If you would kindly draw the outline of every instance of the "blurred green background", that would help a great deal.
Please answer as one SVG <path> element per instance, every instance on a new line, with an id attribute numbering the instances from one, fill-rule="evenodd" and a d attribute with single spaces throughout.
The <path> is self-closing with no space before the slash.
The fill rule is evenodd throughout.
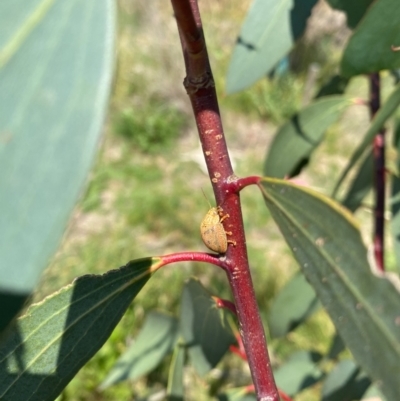
<path id="1" fill-rule="evenodd" d="M 188 250 L 206 250 L 199 235 L 199 224 L 209 207 L 202 193 L 213 203 L 211 187 L 206 173 L 189 101 L 183 87 L 184 67 L 176 25 L 170 3 L 162 0 L 119 0 L 116 75 L 104 140 L 89 180 L 87 190 L 76 208 L 62 245 L 46 271 L 35 297 L 39 300 L 81 275 L 89 273 L 102 273 L 120 266 L 133 259 Z M 292 54 L 293 71 L 261 81 L 247 91 L 229 96 L 224 95 L 225 78 L 231 53 L 250 0 L 207 0 L 199 2 L 228 145 L 237 176 L 260 174 L 267 148 L 277 127 L 288 117 L 309 102 L 321 83 L 335 71 L 348 33 L 343 15 L 320 3 L 314 12 L 305 37 Z M 122 383 L 100 393 L 97 388 L 119 356 L 133 340 L 147 311 L 156 309 L 177 314 L 183 282 L 192 275 L 197 276 L 210 292 L 223 298 L 231 298 L 227 281 L 223 272 L 213 266 L 188 263 L 166 267 L 149 281 L 103 348 L 80 372 L 59 398 L 66 401 L 137 399 L 166 385 L 168 362 L 147 378 L 134 383 Z M 243 208 L 250 261 L 262 317 L 265 323 L 272 298 L 297 268 L 286 245 L 272 221 L 256 188 L 251 187 L 242 192 Z M 355 130 L 363 132 L 368 123 L 368 109 L 352 107 L 327 134 L 327 139 L 317 151 L 302 179 L 305 183 L 328 194 L 353 145 L 351 133 Z M 295 350 L 307 348 L 327 352 L 334 328 L 322 310 L 284 339 L 272 340 L 269 344 L 273 362 L 279 361 Z M 225 382 L 233 384 L 250 384 L 248 368 L 236 356 L 228 356 L 218 369 L 228 371 Z M 190 382 L 188 400 L 208 400 L 208 384 L 189 370 L 188 375 Z M 367 85 L 363 78 L 355 78 L 348 89 L 350 93 L 365 96 Z M 296 401 L 317 400 L 312 392 L 306 390 Z"/>

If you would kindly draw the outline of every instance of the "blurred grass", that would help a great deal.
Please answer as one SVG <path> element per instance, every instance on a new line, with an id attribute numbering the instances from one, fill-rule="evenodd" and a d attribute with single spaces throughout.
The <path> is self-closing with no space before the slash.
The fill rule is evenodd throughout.
<path id="1" fill-rule="evenodd" d="M 201 189 L 212 200 L 210 185 L 201 160 L 201 154 L 189 103 L 182 85 L 184 69 L 177 31 L 170 4 L 161 0 L 143 1 L 120 0 L 119 6 L 118 61 L 114 91 L 103 145 L 90 178 L 87 190 L 77 207 L 62 246 L 47 270 L 35 298 L 37 300 L 70 282 L 74 277 L 89 273 L 102 273 L 120 266 L 132 259 L 187 250 L 206 250 L 199 236 L 199 223 L 209 208 Z M 261 173 L 266 149 L 277 126 L 301 107 L 305 80 L 313 53 L 307 53 L 310 60 L 303 59 L 297 74 L 289 73 L 271 80 L 261 81 L 248 90 L 229 97 L 224 95 L 224 82 L 231 50 L 250 1 L 201 1 L 202 17 L 229 147 L 238 176 Z M 213 266 L 184 263 L 163 269 L 147 284 L 103 348 L 81 371 L 59 398 L 66 401 L 101 401 L 123 399 L 138 399 L 165 386 L 167 363 L 149 377 L 134 383 L 121 383 L 100 393 L 97 388 L 117 358 L 134 338 L 147 310 L 156 309 L 178 313 L 183 282 L 192 275 L 196 275 L 211 292 L 223 298 L 231 298 L 224 274 Z M 296 269 L 296 265 L 270 217 L 256 188 L 244 190 L 242 198 L 248 250 L 262 317 L 265 322 L 272 298 Z M 305 348 L 326 352 L 334 329 L 324 313 L 320 312 L 285 339 L 275 339 L 269 343 L 273 360 L 278 363 L 294 350 Z M 340 140 L 334 131 L 316 160 L 324 160 L 323 167 L 313 161 L 310 166 L 309 184 L 318 186 L 327 181 L 338 168 L 336 156 Z M 250 381 L 247 367 L 230 355 L 222 364 L 221 369 L 229 371 L 228 383 L 233 384 L 238 376 Z M 187 400 L 208 400 L 207 385 L 189 369 L 190 391 Z M 325 58 L 323 72 L 333 70 L 337 57 L 328 58 L 332 44 L 324 38 L 321 58 Z M 307 398 L 299 395 L 298 401 L 316 399 L 314 393 L 307 392 Z"/>

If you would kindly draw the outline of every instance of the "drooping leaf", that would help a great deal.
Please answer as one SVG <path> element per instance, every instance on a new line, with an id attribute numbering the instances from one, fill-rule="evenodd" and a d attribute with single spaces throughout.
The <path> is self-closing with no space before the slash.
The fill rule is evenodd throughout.
<path id="1" fill-rule="evenodd" d="M 373 274 L 369 267 L 366 250 L 363 244 L 357 224 L 351 214 L 333 200 L 313 191 L 299 187 L 286 181 L 265 178 L 259 183 L 266 203 L 274 219 L 303 271 L 334 323 L 340 335 L 358 362 L 371 377 L 382 384 L 382 391 L 390 401 L 395 401 L 400 393 L 400 384 L 393 372 L 400 371 L 400 327 L 398 323 L 400 295 L 392 280 L 385 276 L 379 277 Z"/>
<path id="2" fill-rule="evenodd" d="M 341 63 L 341 75 L 348 77 L 363 74 L 367 74 L 388 69 L 395 69 L 400 67 L 400 57 L 399 53 L 393 52 L 390 46 L 399 46 L 400 42 L 400 30 L 398 30 L 400 9 L 400 2 L 397 0 L 380 0 L 373 2 L 365 16 L 358 25 L 354 33 L 350 39 L 344 51 Z"/>
<path id="3" fill-rule="evenodd" d="M 268 319 L 268 324 L 270 331 L 271 337 L 280 337 L 286 335 L 288 332 L 293 330 L 304 321 L 320 306 L 314 290 L 306 280 L 303 274 L 298 273 L 293 276 L 277 295 L 274 299 L 271 307 Z"/>
<path id="4" fill-rule="evenodd" d="M 288 360 L 277 369 L 274 372 L 274 376 L 277 386 L 287 394 L 291 396 L 295 395 L 300 392 L 300 391 L 313 385 L 322 378 L 322 373 L 317 364 L 321 359 L 321 355 L 317 353 L 308 351 L 298 351 L 290 356 Z"/>
<path id="5" fill-rule="evenodd" d="M 372 188 L 374 177 L 373 172 L 374 160 L 373 158 L 372 147 L 365 157 L 354 178 L 342 202 L 342 204 L 346 207 L 352 212 L 356 211 Z"/>
<path id="6" fill-rule="evenodd" d="M 356 26 L 364 15 L 373 1 L 374 0 L 327 0 L 330 5 L 334 8 L 345 12 L 347 17 L 347 25 L 351 28 L 355 28 Z"/>
<path id="7" fill-rule="evenodd" d="M 320 143 L 326 131 L 339 117 L 346 107 L 352 104 L 352 100 L 343 96 L 333 96 L 325 98 L 321 98 L 305 108 L 293 117 L 279 129 L 269 149 L 264 168 L 264 175 L 280 178 L 287 176 L 291 177 L 301 164 L 305 160 L 309 158 L 312 152 Z"/>
<path id="8" fill-rule="evenodd" d="M 340 186 L 347 175 L 367 149 L 371 144 L 374 137 L 396 110 L 400 103 L 400 84 L 397 84 L 395 88 L 387 100 L 375 115 L 370 126 L 364 136 L 362 141 L 353 153 L 349 162 L 343 171 L 334 189 L 332 197 L 335 197 Z"/>
<path id="9" fill-rule="evenodd" d="M 368 377 L 361 370 L 359 366 L 355 364 L 352 360 L 347 359 L 339 362 L 329 374 L 325 380 L 322 391 L 322 401 L 335 401 L 339 400 L 344 401 L 348 401 L 357 400 L 361 398 L 371 383 Z"/>
<path id="10" fill-rule="evenodd" d="M 148 314 L 141 330 L 136 340 L 131 346 L 118 360 L 102 383 L 100 388 L 104 389 L 123 380 L 134 380 L 152 371 L 161 363 L 165 356 L 171 352 L 176 341 L 178 332 L 178 320 L 174 317 L 153 311 Z"/>
<path id="11" fill-rule="evenodd" d="M 182 344 L 178 343 L 175 347 L 172 361 L 170 367 L 168 382 L 167 397 L 167 401 L 184 401 L 184 386 L 183 379 L 184 367 L 186 352 L 186 347 Z"/>
<path id="12" fill-rule="evenodd" d="M 117 270 L 110 271 L 102 275 L 88 275 L 77 278 L 74 282 L 41 302 L 30 307 L 24 316 L 16 321 L 6 339 L 0 346 L 0 400 L 11 401 L 53 401 L 84 364 L 98 351 L 108 338 L 129 305 L 156 269 L 161 260 L 148 258 L 130 262 L 125 266 Z"/>
<path id="13" fill-rule="evenodd" d="M 261 78 L 267 75 L 288 52 L 292 47 L 296 39 L 302 35 L 312 8 L 316 4 L 317 0 L 282 0 L 278 2 L 274 0 L 254 0 L 244 22 L 231 59 L 227 77 L 227 92 L 232 93 L 242 90 L 251 85 Z"/>
<path id="14" fill-rule="evenodd" d="M 0 270 L 1 296 L 7 300 L 0 305 L 0 316 L 13 315 L 35 286 L 42 271 L 57 248 L 73 207 L 82 191 L 90 167 L 98 145 L 106 110 L 113 69 L 113 48 L 115 9 L 114 1 L 80 0 L 67 1 L 57 0 L 1 0 L 0 5 L 0 192 Z"/>
<path id="15" fill-rule="evenodd" d="M 236 341 L 225 316 L 225 312 L 217 307 L 212 297 L 197 280 L 192 279 L 187 282 L 183 291 L 181 306 L 181 332 L 188 350 L 190 361 L 200 375 L 204 375 L 218 363 L 231 345 Z"/>

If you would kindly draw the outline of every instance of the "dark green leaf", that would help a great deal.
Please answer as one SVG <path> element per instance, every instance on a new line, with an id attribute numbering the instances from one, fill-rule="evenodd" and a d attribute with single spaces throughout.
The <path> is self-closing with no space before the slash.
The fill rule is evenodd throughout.
<path id="1" fill-rule="evenodd" d="M 336 95 L 343 95 L 350 80 L 339 75 L 334 75 L 336 76 L 331 77 L 329 81 L 324 84 L 320 89 L 315 98 L 319 98 L 327 96 Z"/>
<path id="2" fill-rule="evenodd" d="M 341 10 L 345 12 L 347 17 L 347 24 L 350 28 L 354 28 L 359 22 L 366 12 L 368 8 L 374 0 L 327 0 L 331 7 Z"/>
<path id="3" fill-rule="evenodd" d="M 362 203 L 363 199 L 367 196 L 371 189 L 373 184 L 374 170 L 373 171 L 374 163 L 372 148 L 365 157 L 345 196 L 342 202 L 342 204 L 346 207 L 352 212 L 356 211 Z"/>
<path id="4" fill-rule="evenodd" d="M 100 275 L 88 275 L 78 278 L 72 283 L 38 304 L 32 305 L 22 317 L 18 319 L 0 348 L 0 399 L 6 401 L 53 401 L 84 364 L 98 351 L 108 338 L 129 305 L 150 277 L 160 260 L 147 258 L 131 262 L 119 269 Z"/>
<path id="5" fill-rule="evenodd" d="M 270 331 L 272 337 L 280 337 L 286 335 L 288 332 L 293 330 L 304 321 L 320 306 L 314 290 L 308 283 L 302 273 L 297 273 L 291 278 L 274 299 L 271 308 L 268 319 L 268 323 Z"/>
<path id="6" fill-rule="evenodd" d="M 366 391 L 371 383 L 369 379 L 352 360 L 341 360 L 329 374 L 324 382 L 322 391 L 323 401 L 351 401 L 360 399 Z"/>
<path id="7" fill-rule="evenodd" d="M 300 391 L 313 385 L 322 378 L 322 373 L 316 365 L 321 359 L 321 355 L 317 353 L 308 351 L 299 351 L 290 356 L 290 357 L 284 364 L 274 371 L 274 375 L 278 388 L 282 390 L 289 395 L 293 396 L 300 392 Z"/>
<path id="8" fill-rule="evenodd" d="M 356 149 L 353 154 L 348 164 L 342 173 L 337 183 L 333 192 L 333 196 L 335 196 L 341 184 L 349 172 L 354 166 L 367 149 L 372 143 L 374 137 L 384 125 L 387 119 L 392 116 L 395 111 L 400 103 L 400 83 L 395 88 L 386 102 L 382 106 L 376 114 L 360 145 Z"/>
<path id="9" fill-rule="evenodd" d="M 143 326 L 136 340 L 128 350 L 120 357 L 107 376 L 101 385 L 102 390 L 103 389 L 126 379 L 134 380 L 152 371 L 160 364 L 167 354 L 171 352 L 176 341 L 178 330 L 178 321 L 176 318 L 156 312 L 150 312 L 147 316 Z"/>
<path id="10" fill-rule="evenodd" d="M 0 252 L 1 256 L 0 279 L 3 297 L 7 297 L 5 304 L 1 303 L 0 316 L 12 315 L 25 297 L 29 295 L 35 286 L 42 271 L 55 251 L 62 236 L 72 210 L 81 192 L 98 145 L 105 115 L 113 70 L 114 1 L 82 0 L 67 1 L 57 0 L 1 0 L 0 6 L 0 194 Z"/>
<path id="11" fill-rule="evenodd" d="M 204 375 L 218 363 L 227 351 L 230 345 L 236 342 L 235 338 L 226 319 L 224 311 L 216 306 L 215 302 L 211 296 L 197 280 L 191 279 L 185 286 L 182 297 L 181 308 L 181 332 L 188 350 L 191 362 L 200 375 Z"/>
<path id="12" fill-rule="evenodd" d="M 168 392 L 167 390 L 168 397 L 168 401 L 184 401 L 184 385 L 183 381 L 184 367 L 186 352 L 186 347 L 182 344 L 178 343 L 175 348 L 172 361 L 170 367 L 168 382 Z"/>
<path id="13" fill-rule="evenodd" d="M 308 159 L 313 150 L 319 145 L 326 131 L 339 117 L 344 109 L 352 103 L 352 100 L 343 96 L 333 96 L 319 99 L 299 112 L 280 128 L 275 136 L 270 148 L 265 162 L 264 171 L 265 175 L 280 178 L 287 176 L 291 177 L 298 167 L 306 159 Z"/>
<path id="14" fill-rule="evenodd" d="M 331 346 L 327 355 L 327 358 L 331 359 L 336 360 L 341 352 L 345 349 L 345 345 L 343 341 L 340 336 L 336 333 L 334 337 L 333 338 Z"/>
<path id="15" fill-rule="evenodd" d="M 367 74 L 388 69 L 395 69 L 400 67 L 400 54 L 392 51 L 391 46 L 399 46 L 400 42 L 399 16 L 400 14 L 400 2 L 397 0 L 380 0 L 373 2 L 368 12 L 359 24 L 347 45 L 341 63 L 341 75 L 348 77 L 363 74 Z"/>
<path id="16" fill-rule="evenodd" d="M 244 22 L 232 56 L 227 78 L 227 92 L 232 93 L 242 90 L 251 85 L 261 78 L 267 75 L 289 51 L 298 37 L 303 33 L 309 15 L 317 0 L 295 0 L 293 5 L 293 0 L 255 0 L 248 13 Z"/>
<path id="17" fill-rule="evenodd" d="M 399 315 L 400 295 L 393 282 L 386 276 L 376 276 L 370 270 L 367 258 L 367 252 L 363 244 L 357 224 L 351 214 L 334 201 L 313 191 L 296 186 L 286 181 L 264 178 L 260 185 L 267 205 L 305 275 L 332 319 L 339 333 L 358 362 L 372 378 L 382 383 L 383 394 L 391 401 L 396 401 L 400 392 L 400 382 L 394 372 L 400 372 L 400 334 Z"/>

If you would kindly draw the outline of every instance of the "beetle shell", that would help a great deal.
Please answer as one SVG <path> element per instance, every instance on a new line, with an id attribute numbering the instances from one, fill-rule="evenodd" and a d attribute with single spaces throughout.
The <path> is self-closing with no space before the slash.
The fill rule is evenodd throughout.
<path id="1" fill-rule="evenodd" d="M 221 216 L 222 208 L 220 207 L 213 207 L 208 211 L 206 215 L 203 219 L 200 225 L 200 230 L 202 239 L 204 243 L 209 249 L 218 253 L 225 253 L 227 249 L 228 245 L 227 234 L 221 222 L 222 220 Z"/>

